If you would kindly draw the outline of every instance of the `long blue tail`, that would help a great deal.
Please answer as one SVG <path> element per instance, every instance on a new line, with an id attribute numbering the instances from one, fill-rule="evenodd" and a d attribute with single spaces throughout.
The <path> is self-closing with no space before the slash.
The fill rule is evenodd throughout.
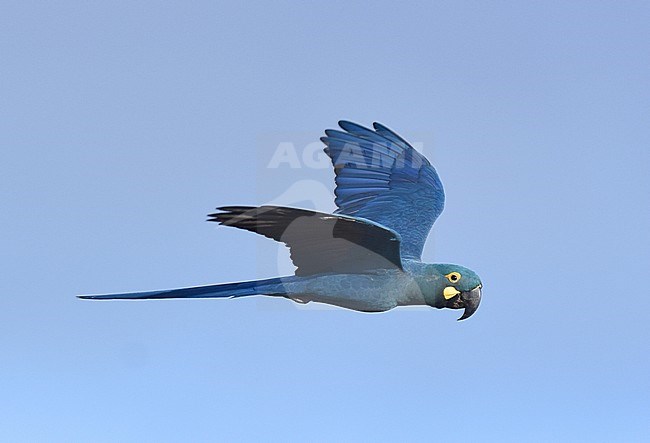
<path id="1" fill-rule="evenodd" d="M 87 295 L 81 295 L 76 297 L 83 299 L 110 300 L 117 299 L 158 299 L 181 298 L 226 298 L 241 297 L 253 295 L 285 295 L 285 292 L 283 283 L 295 277 L 279 277 L 263 280 L 241 282 L 172 289 L 126 293 L 109 294 Z"/>

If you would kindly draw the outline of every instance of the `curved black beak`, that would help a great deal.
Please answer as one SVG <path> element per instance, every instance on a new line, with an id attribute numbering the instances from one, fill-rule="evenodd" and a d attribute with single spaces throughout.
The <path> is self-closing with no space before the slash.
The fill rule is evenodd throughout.
<path id="1" fill-rule="evenodd" d="M 462 292 L 460 295 L 460 306 L 465 308 L 463 315 L 458 319 L 458 321 L 466 319 L 470 317 L 478 309 L 481 299 L 481 294 L 482 284 L 470 291 L 466 292 Z"/>

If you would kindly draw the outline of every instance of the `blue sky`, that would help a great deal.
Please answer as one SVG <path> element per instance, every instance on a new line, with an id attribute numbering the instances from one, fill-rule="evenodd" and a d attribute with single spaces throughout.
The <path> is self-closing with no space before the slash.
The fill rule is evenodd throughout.
<path id="1" fill-rule="evenodd" d="M 208 2 L 6 2 L 0 6 L 0 149 L 0 356 L 0 439 L 4 441 L 619 441 L 648 441 L 650 434 L 649 227 L 650 8 L 646 2 L 484 2 L 359 3 L 355 2 L 247 4 Z M 419 144 L 435 164 L 447 191 L 447 205 L 424 251 L 425 260 L 460 263 L 478 271 L 485 285 L 482 307 L 469 321 L 455 322 L 458 312 L 411 308 L 372 316 L 339 309 L 302 308 L 278 299 L 94 302 L 76 300 L 74 294 L 156 289 L 267 277 L 292 270 L 286 252 L 267 239 L 203 222 L 216 205 L 282 202 L 331 210 L 332 171 L 307 165 L 267 167 L 278 146 L 289 142 L 300 155 L 341 117 L 367 124 L 378 120 Z"/>

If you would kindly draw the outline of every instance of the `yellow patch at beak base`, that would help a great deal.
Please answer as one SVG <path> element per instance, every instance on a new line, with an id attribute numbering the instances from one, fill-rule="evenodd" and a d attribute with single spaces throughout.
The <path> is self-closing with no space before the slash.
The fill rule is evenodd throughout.
<path id="1" fill-rule="evenodd" d="M 457 290 L 457 289 L 451 286 L 445 287 L 445 288 L 443 292 L 443 295 L 446 300 L 449 300 L 461 292 Z"/>

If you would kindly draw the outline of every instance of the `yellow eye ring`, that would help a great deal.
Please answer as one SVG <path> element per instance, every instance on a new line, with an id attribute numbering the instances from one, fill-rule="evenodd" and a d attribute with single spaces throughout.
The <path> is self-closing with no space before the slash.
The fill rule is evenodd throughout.
<path id="1" fill-rule="evenodd" d="M 452 283 L 457 283 L 461 278 L 461 274 L 457 272 L 452 272 L 444 276 Z"/>

